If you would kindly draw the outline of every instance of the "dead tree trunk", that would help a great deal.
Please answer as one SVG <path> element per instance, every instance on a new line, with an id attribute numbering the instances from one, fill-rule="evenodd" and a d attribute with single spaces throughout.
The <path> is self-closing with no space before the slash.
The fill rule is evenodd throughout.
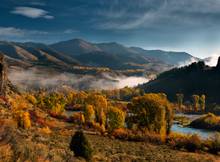
<path id="1" fill-rule="evenodd" d="M 4 55 L 2 54 L 0 54 L 0 96 L 5 96 L 6 94 L 7 79 L 6 65 Z"/>

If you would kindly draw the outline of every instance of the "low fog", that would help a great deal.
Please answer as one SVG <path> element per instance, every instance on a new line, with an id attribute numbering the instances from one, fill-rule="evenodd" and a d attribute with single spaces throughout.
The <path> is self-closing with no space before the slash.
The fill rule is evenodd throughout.
<path id="1" fill-rule="evenodd" d="M 20 70 L 14 69 L 9 71 L 9 76 L 10 81 L 20 89 L 25 91 L 33 89 L 45 88 L 46 89 L 59 89 L 67 86 L 75 89 L 78 90 L 97 89 L 95 90 L 106 89 L 104 90 L 117 89 L 122 88 L 126 86 L 131 87 L 137 86 L 138 84 L 142 84 L 149 81 L 146 77 L 139 77 L 133 76 L 127 77 L 123 75 L 118 76 L 118 75 L 107 74 L 107 73 L 100 75 L 96 76 L 88 75 L 78 75 L 70 73 L 58 73 L 54 74 L 49 73 L 41 72 L 40 71 L 35 69 L 29 70 Z"/>
<path id="2" fill-rule="evenodd" d="M 207 65 L 212 67 L 217 65 L 218 59 L 220 55 L 216 54 L 213 54 L 213 55 L 209 57 L 202 60 L 201 61 L 204 61 L 206 65 Z M 196 62 L 200 61 L 196 59 L 195 58 L 191 58 L 191 59 L 184 62 L 182 62 L 178 63 L 177 67 L 183 67 L 191 64 L 195 62 Z"/>

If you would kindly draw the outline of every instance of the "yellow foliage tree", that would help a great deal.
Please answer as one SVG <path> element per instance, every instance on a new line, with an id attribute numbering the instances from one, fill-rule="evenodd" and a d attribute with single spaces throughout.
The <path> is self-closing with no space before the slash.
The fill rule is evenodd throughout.
<path id="1" fill-rule="evenodd" d="M 23 115 L 23 128 L 28 129 L 32 126 L 31 125 L 30 114 L 28 112 L 24 112 Z"/>
<path id="2" fill-rule="evenodd" d="M 86 105 L 85 110 L 85 114 L 84 112 L 86 122 L 89 123 L 94 123 L 95 119 L 95 114 L 94 107 L 91 105 Z"/>
<path id="3" fill-rule="evenodd" d="M 165 94 L 160 94 L 162 93 L 156 94 L 151 93 L 147 94 L 144 94 L 146 95 L 140 97 L 136 97 L 132 99 L 132 103 L 128 105 L 128 107 L 132 114 L 133 122 L 137 124 L 139 128 L 146 128 L 150 131 L 158 133 L 160 133 L 162 137 L 166 136 L 166 134 L 169 134 L 171 128 L 173 116 L 173 111 L 170 103 L 167 99 Z"/>
<path id="4" fill-rule="evenodd" d="M 192 95 L 193 105 L 194 111 L 197 112 L 198 112 L 199 108 L 199 101 L 200 97 L 197 95 Z"/>
<path id="5" fill-rule="evenodd" d="M 105 120 L 105 113 L 107 112 L 107 108 L 108 106 L 106 97 L 103 96 L 98 94 L 90 94 L 87 98 L 86 103 L 92 105 L 94 108 L 96 116 L 96 121 L 103 124 Z"/>

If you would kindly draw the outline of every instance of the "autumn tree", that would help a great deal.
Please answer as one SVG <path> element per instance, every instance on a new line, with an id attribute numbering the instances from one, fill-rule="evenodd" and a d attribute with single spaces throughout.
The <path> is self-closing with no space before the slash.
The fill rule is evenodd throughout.
<path id="1" fill-rule="evenodd" d="M 131 104 L 129 104 L 129 108 L 132 114 L 132 117 L 136 119 L 132 120 L 135 121 L 138 125 L 138 127 L 142 128 L 146 128 L 150 131 L 154 132 L 159 133 L 163 136 L 169 133 L 171 128 L 172 123 L 173 113 L 172 108 L 170 103 L 167 99 L 166 95 L 161 93 L 157 94 L 150 93 L 148 94 L 143 95 L 145 96 L 137 97 L 133 98 Z"/>
<path id="2" fill-rule="evenodd" d="M 122 128 L 124 127 L 125 119 L 125 113 L 121 110 L 120 109 L 115 107 L 111 107 L 109 110 L 108 115 L 108 128 L 111 132 L 112 131 L 115 129 Z"/>
<path id="3" fill-rule="evenodd" d="M 193 105 L 194 111 L 197 112 L 198 112 L 199 108 L 199 103 L 200 97 L 197 95 L 192 95 Z"/>
<path id="4" fill-rule="evenodd" d="M 91 105 L 86 105 L 85 108 L 85 112 L 84 113 L 86 122 L 89 123 L 94 123 L 95 119 L 95 114 L 94 107 Z"/>
<path id="5" fill-rule="evenodd" d="M 105 122 L 105 114 L 107 111 L 107 106 L 108 106 L 106 97 L 103 96 L 99 94 L 90 94 L 87 98 L 86 103 L 89 104 L 93 106 L 95 111 L 96 121 L 101 124 L 104 124 Z"/>
<path id="6" fill-rule="evenodd" d="M 206 101 L 206 97 L 203 93 L 203 95 L 201 95 L 200 100 L 200 106 L 202 111 L 204 112 L 205 111 Z"/>

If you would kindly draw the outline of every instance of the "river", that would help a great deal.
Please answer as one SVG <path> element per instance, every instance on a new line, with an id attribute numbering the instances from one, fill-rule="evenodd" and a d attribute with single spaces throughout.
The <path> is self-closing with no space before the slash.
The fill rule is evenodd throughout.
<path id="1" fill-rule="evenodd" d="M 206 139 L 214 136 L 217 132 L 217 131 L 206 130 L 204 129 L 199 129 L 188 127 L 184 127 L 180 124 L 174 123 L 172 126 L 171 131 L 184 134 L 196 134 L 203 138 L 204 139 Z M 203 115 L 192 115 L 184 114 L 180 113 L 182 114 L 176 114 L 176 116 L 184 116 L 190 119 L 191 121 L 196 119 L 202 116 Z"/>

